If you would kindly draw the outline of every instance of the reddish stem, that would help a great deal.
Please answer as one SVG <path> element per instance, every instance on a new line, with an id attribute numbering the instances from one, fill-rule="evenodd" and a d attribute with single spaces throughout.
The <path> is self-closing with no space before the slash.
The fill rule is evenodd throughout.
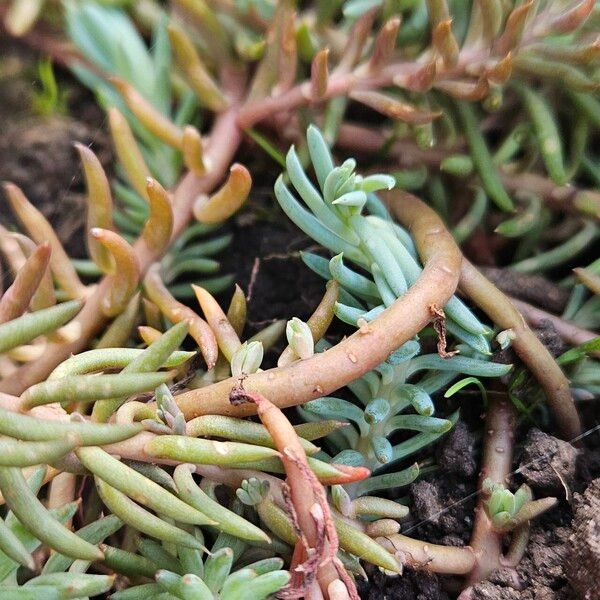
<path id="1" fill-rule="evenodd" d="M 513 451 L 514 432 L 516 412 L 511 402 L 505 397 L 491 393 L 486 418 L 483 445 L 483 457 L 479 480 L 479 490 L 483 487 L 483 482 L 487 479 L 494 483 L 506 485 L 508 476 L 511 470 Z M 502 545 L 502 535 L 493 530 L 491 522 L 486 513 L 483 504 L 485 497 L 480 494 L 477 508 L 475 510 L 475 520 L 470 545 L 476 555 L 476 563 L 467 580 L 469 586 L 488 577 L 493 570 L 501 567 Z"/>
<path id="2" fill-rule="evenodd" d="M 286 481 L 289 491 L 290 505 L 301 534 L 294 553 L 294 559 L 298 562 L 292 564 L 292 568 L 302 566 L 302 596 L 297 595 L 296 590 L 289 589 L 287 597 L 302 597 L 311 586 L 311 571 L 314 570 L 323 596 L 328 599 L 330 586 L 341 579 L 346 587 L 348 599 L 360 600 L 354 584 L 337 558 L 338 542 L 325 491 L 309 467 L 304 450 L 293 427 L 282 411 L 261 394 L 246 392 L 240 387 L 231 391 L 231 403 L 250 402 L 256 405 L 258 415 L 272 437 L 276 447 L 280 452 L 287 477 Z"/>

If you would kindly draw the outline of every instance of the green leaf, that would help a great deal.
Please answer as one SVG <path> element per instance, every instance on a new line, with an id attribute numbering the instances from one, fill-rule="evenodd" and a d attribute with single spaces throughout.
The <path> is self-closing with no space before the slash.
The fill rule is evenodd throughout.
<path id="1" fill-rule="evenodd" d="M 264 136 L 252 128 L 249 128 L 244 130 L 246 134 L 258 144 L 260 148 L 264 150 L 269 156 L 283 168 L 286 169 L 286 162 L 285 155 L 278 149 Z"/>
<path id="2" fill-rule="evenodd" d="M 69 402 L 93 402 L 120 396 L 126 397 L 131 395 L 150 391 L 173 378 L 172 373 L 168 372 L 137 374 L 124 372 L 119 374 L 70 376 L 65 378 L 48 380 L 33 385 L 24 392 L 21 397 L 24 406 L 28 408 L 47 404 Z"/>
<path id="3" fill-rule="evenodd" d="M 184 464 L 175 468 L 174 477 L 181 498 L 190 505 L 200 510 L 216 522 L 221 530 L 237 537 L 252 541 L 270 541 L 268 535 L 259 528 L 211 498 L 195 483 L 189 465 Z"/>
<path id="4" fill-rule="evenodd" d="M 93 544 L 99 544 L 107 537 L 115 533 L 123 526 L 123 522 L 115 515 L 109 515 L 87 525 L 75 532 L 77 536 Z M 73 558 L 57 553 L 53 553 L 46 562 L 42 570 L 42 574 L 46 574 L 66 571 L 74 561 Z"/>
<path id="5" fill-rule="evenodd" d="M 152 578 L 158 569 L 157 565 L 146 558 L 119 548 L 103 545 L 102 547 L 105 557 L 103 563 L 111 570 L 128 577 L 141 577 Z"/>
<path id="6" fill-rule="evenodd" d="M 323 192 L 326 178 L 334 167 L 333 161 L 329 147 L 320 130 L 314 125 L 310 125 L 307 130 L 307 143 L 312 163 L 320 186 Z"/>
<path id="7" fill-rule="evenodd" d="M 31 313 L 27 314 L 0 325 L 0 355 L 16 347 L 30 342 L 37 337 L 58 329 L 77 314 L 82 306 L 82 302 L 77 299 Z"/>
<path id="8" fill-rule="evenodd" d="M 142 431 L 142 426 L 136 423 L 128 424 L 100 424 L 85 422 L 65 422 L 44 420 L 31 416 L 10 411 L 0 408 L 0 433 L 17 439 L 31 441 L 43 441 L 60 439 L 72 435 L 78 437 L 83 445 L 101 445 L 115 443 L 129 438 Z"/>
<path id="9" fill-rule="evenodd" d="M 325 397 L 305 403 L 302 407 L 304 411 L 323 418 L 330 418 L 353 421 L 365 435 L 368 430 L 368 425 L 364 418 L 363 412 L 360 408 L 348 401 L 332 397 Z"/>
<path id="10" fill-rule="evenodd" d="M 110 510 L 125 523 L 143 533 L 161 540 L 197 549 L 204 550 L 204 546 L 192 535 L 180 528 L 174 526 L 139 506 L 118 490 L 112 487 L 100 479 L 96 477 L 96 486 L 101 499 Z"/>
<path id="11" fill-rule="evenodd" d="M 102 554 L 97 547 L 78 537 L 59 523 L 41 503 L 29 488 L 20 469 L 12 467 L 0 467 L 0 488 L 7 504 L 21 522 L 26 524 L 28 530 L 51 548 L 74 558 L 85 560 L 94 560 L 102 558 Z"/>
<path id="12" fill-rule="evenodd" d="M 10 439 L 0 439 L 0 466 L 15 467 L 21 467 L 32 466 L 42 464 L 51 464 L 58 460 L 78 445 L 79 441 L 75 434 L 63 439 L 56 439 L 51 441 L 33 442 L 26 442 Z"/>
<path id="13" fill-rule="evenodd" d="M 180 462 L 198 464 L 229 465 L 234 466 L 241 462 L 256 461 L 278 456 L 278 451 L 267 447 L 235 442 L 224 442 L 170 435 L 163 435 L 155 437 L 145 445 L 145 451 L 148 455 L 158 458 L 165 458 Z"/>
<path id="14" fill-rule="evenodd" d="M 48 379 L 58 379 L 69 376 L 86 374 L 107 369 L 123 368 L 127 366 L 145 352 L 145 350 L 136 348 L 101 348 L 80 353 L 72 356 L 56 367 L 48 377 Z M 159 368 L 173 369 L 180 366 L 196 354 L 193 352 L 174 351 Z"/>
<path id="15" fill-rule="evenodd" d="M 59 598 L 72 599 L 90 596 L 96 596 L 104 593 L 111 589 L 115 576 L 71 573 L 53 573 L 51 574 L 41 575 L 30 580 L 24 585 L 33 587 L 42 586 L 49 586 L 53 587 L 59 591 Z"/>
<path id="16" fill-rule="evenodd" d="M 206 515 L 188 505 L 162 487 L 121 462 L 97 446 L 76 449 L 77 457 L 88 470 L 114 488 L 131 497 L 162 515 L 168 516 L 182 523 L 199 524 L 215 524 Z"/>
<path id="17" fill-rule="evenodd" d="M 4 520 L 0 519 L 0 550 L 10 559 L 32 570 L 36 567 L 29 551 L 21 541 L 15 534 L 12 529 L 5 524 Z M 0 565 L 2 561 L 2 555 L 0 555 Z"/>
<path id="18" fill-rule="evenodd" d="M 328 270 L 335 279 L 352 293 L 358 296 L 373 300 L 378 300 L 380 296 L 379 292 L 375 283 L 366 277 L 352 270 L 344 265 L 342 252 L 332 258 L 329 262 L 328 266 Z M 317 255 L 307 255 L 314 258 Z M 302 259 L 308 254 L 305 252 Z"/>
<path id="19" fill-rule="evenodd" d="M 599 336 L 571 349 L 564 353 L 556 359 L 559 365 L 566 365 L 582 359 L 592 353 L 600 351 L 600 336 Z"/>
<path id="20" fill-rule="evenodd" d="M 286 165 L 288 175 L 292 184 L 311 211 L 320 222 L 334 233 L 343 239 L 354 245 L 359 244 L 359 239 L 355 232 L 346 225 L 342 221 L 337 214 L 323 199 L 321 195 L 313 185 L 305 173 L 299 158 L 293 145 L 286 155 Z"/>
<path id="21" fill-rule="evenodd" d="M 152 379 L 151 372 L 160 368 L 183 341 L 187 335 L 189 327 L 185 319 L 172 327 L 151 344 L 137 357 L 124 368 L 121 375 L 143 373 L 148 374 L 141 379 Z M 107 400 L 95 403 L 92 414 L 95 421 L 106 422 L 125 400 L 128 394 L 116 392 L 111 395 L 103 395 Z M 151 390 L 157 387 L 162 383 L 166 383 L 167 379 L 149 386 Z"/>
<path id="22" fill-rule="evenodd" d="M 475 377 L 467 377 L 460 380 L 454 384 L 444 393 L 444 397 L 447 398 L 451 397 L 466 386 L 472 384 L 476 385 L 479 389 L 481 393 L 484 406 L 487 406 L 488 399 L 487 398 L 487 391 L 485 387 L 480 380 Z"/>
<path id="23" fill-rule="evenodd" d="M 390 404 L 385 398 L 375 398 L 366 405 L 363 417 L 371 426 L 382 422 L 388 415 L 391 409 Z"/>
<path id="24" fill-rule="evenodd" d="M 457 100 L 456 105 L 463 125 L 464 133 L 470 148 L 472 160 L 479 175 L 483 186 L 490 197 L 499 208 L 505 211 L 510 212 L 514 210 L 514 203 L 506 191 L 495 166 L 482 133 L 474 110 L 469 102 Z"/>
<path id="25" fill-rule="evenodd" d="M 357 484 L 357 495 L 361 496 L 366 494 L 370 494 L 375 491 L 395 488 L 407 486 L 415 480 L 419 474 L 419 465 L 416 463 L 403 471 L 372 476 L 367 479 L 362 481 Z"/>
<path id="26" fill-rule="evenodd" d="M 14 520 L 14 524 L 10 524 L 10 528 L 29 553 L 33 552 L 43 543 L 32 534 L 18 521 Z M 77 510 L 78 505 L 75 501 L 62 507 L 49 511 L 53 518 L 60 523 L 64 523 L 71 519 Z M 17 570 L 19 564 L 2 552 L 0 552 L 0 581 L 6 580 L 10 574 Z M 39 600 L 39 595 L 35 599 Z"/>
<path id="27" fill-rule="evenodd" d="M 229 548 L 222 548 L 215 552 L 206 560 L 203 580 L 213 594 L 217 594 L 223 585 L 231 570 L 233 563 L 233 551 Z"/>

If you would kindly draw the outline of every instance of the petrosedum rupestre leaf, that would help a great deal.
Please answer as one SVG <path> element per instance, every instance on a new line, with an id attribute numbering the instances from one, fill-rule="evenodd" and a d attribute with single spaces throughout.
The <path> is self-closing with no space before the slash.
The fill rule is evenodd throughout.
<path id="1" fill-rule="evenodd" d="M 142 430 L 142 426 L 136 423 L 126 424 L 100 424 L 77 421 L 59 421 L 42 419 L 32 416 L 9 411 L 0 407 L 0 433 L 17 439 L 34 442 L 39 441 L 60 440 L 73 435 L 81 445 L 95 445 L 116 443 L 134 436 Z"/>
<path id="2" fill-rule="evenodd" d="M 0 325 L 0 353 L 4 353 L 14 348 L 30 342 L 41 335 L 55 331 L 74 317 L 82 307 L 82 302 L 78 300 L 73 300 L 34 312 L 26 314 Z"/>
<path id="3" fill-rule="evenodd" d="M 204 514 L 185 503 L 159 485 L 113 457 L 97 446 L 76 449 L 76 454 L 84 466 L 97 477 L 116 489 L 159 513 L 182 523 L 199 524 L 213 524 L 214 522 Z"/>
<path id="4" fill-rule="evenodd" d="M 82 402 L 89 402 L 147 392 L 172 379 L 173 374 L 169 372 L 139 374 L 135 373 L 129 373 L 102 375 L 78 375 L 45 381 L 28 388 L 21 397 L 23 407 L 30 408 L 46 404 L 77 401 Z"/>
<path id="5" fill-rule="evenodd" d="M 82 539 L 59 523 L 41 503 L 29 487 L 20 469 L 13 467 L 0 467 L 0 488 L 7 504 L 24 526 L 40 540 L 57 551 L 77 559 L 92 560 L 101 559 L 103 555 L 99 548 Z"/>
<path id="6" fill-rule="evenodd" d="M 133 528 L 141 532 L 160 540 L 200 550 L 204 549 L 203 544 L 195 537 L 186 531 L 167 522 L 138 505 L 125 494 L 106 483 L 100 478 L 96 478 L 96 487 L 101 499 L 114 515 Z"/>

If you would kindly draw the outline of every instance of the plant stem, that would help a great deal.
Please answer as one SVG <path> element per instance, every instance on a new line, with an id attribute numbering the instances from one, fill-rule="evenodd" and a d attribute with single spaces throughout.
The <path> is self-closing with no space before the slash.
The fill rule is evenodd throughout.
<path id="1" fill-rule="evenodd" d="M 297 573 L 300 577 L 299 588 L 309 587 L 315 575 L 324 598 L 330 598 L 328 590 L 335 581 L 339 580 L 345 585 L 346 591 L 345 597 L 359 600 L 355 586 L 336 557 L 338 546 L 338 541 L 324 489 L 312 472 L 307 462 L 305 452 L 295 431 L 283 412 L 266 398 L 258 394 L 251 394 L 240 388 L 232 391 L 231 402 L 237 403 L 241 400 L 256 405 L 258 414 L 274 441 L 276 448 L 280 451 L 286 474 L 286 482 L 298 527 L 302 533 L 301 539 L 297 542 L 294 557 L 297 561 L 292 561 L 292 569 L 301 566 L 306 567 Z"/>
<path id="2" fill-rule="evenodd" d="M 481 274 L 467 259 L 463 258 L 459 285 L 461 290 L 472 300 L 502 329 L 512 329 L 515 335 L 513 346 L 519 356 L 530 370 L 546 393 L 547 401 L 554 416 L 558 430 L 568 440 L 576 438 L 580 434 L 581 428 L 580 420 L 570 390 L 568 380 L 548 350 L 527 325 L 523 317 L 511 303 L 510 299 Z M 424 236 L 415 236 L 415 243 L 421 257 L 426 261 L 430 258 L 431 246 Z M 402 203 L 391 204 L 392 211 L 399 217 L 398 208 L 406 205 L 406 201 Z M 400 196 L 411 197 L 409 194 L 400 192 Z"/>
<path id="3" fill-rule="evenodd" d="M 467 260 L 463 259 L 460 280 L 460 289 L 472 300 L 502 329 L 512 329 L 515 335 L 513 346 L 518 355 L 535 377 L 545 393 L 548 404 L 553 414 L 557 428 L 564 439 L 570 440 L 575 438 L 580 434 L 581 428 L 580 420 L 570 390 L 568 380 L 548 350 L 528 326 L 523 317 L 507 297 L 488 280 Z"/>
<path id="4" fill-rule="evenodd" d="M 326 351 L 287 366 L 253 374 L 244 380 L 244 389 L 268 396 L 276 406 L 283 407 L 297 405 L 333 392 L 365 374 L 387 359 L 390 353 L 417 334 L 431 319 L 431 305 L 443 306 L 454 292 L 461 258 L 459 249 L 435 212 L 414 196 L 395 191 L 388 195 L 389 201 L 402 224 L 409 229 L 421 247 L 427 248 L 423 273 L 417 282 L 389 308 L 367 326 Z M 207 387 L 189 391 L 177 396 L 176 400 L 187 419 L 204 414 L 221 414 L 241 416 L 255 413 L 253 405 L 230 406 L 229 393 L 238 383 L 236 379 L 230 378 Z"/>
<path id="5" fill-rule="evenodd" d="M 319 99 L 323 101 L 358 90 L 371 90 L 392 85 L 411 89 L 411 80 L 418 78 L 424 67 L 423 62 L 413 61 L 391 63 L 372 73 L 363 64 L 352 70 L 342 68 L 332 74 L 328 79 L 327 85 Z M 305 81 L 291 88 L 284 93 L 267 97 L 246 106 L 239 113 L 239 123 L 244 128 L 248 128 L 274 114 L 291 111 L 307 104 L 312 98 L 310 81 Z M 463 46 L 455 65 L 437 62 L 433 85 L 445 80 L 460 79 L 477 65 L 483 65 L 489 57 L 488 51 L 470 46 Z M 532 19 L 521 43 L 521 49 L 536 39 L 535 27 L 536 19 Z"/>
<path id="6" fill-rule="evenodd" d="M 460 547 L 432 544 L 411 538 L 401 534 L 393 534 L 376 540 L 391 553 L 399 557 L 403 564 L 414 569 L 443 574 L 460 575 L 469 574 L 476 564 L 476 556 L 471 547 L 467 546 Z"/>
<path id="7" fill-rule="evenodd" d="M 75 485 L 76 485 L 76 475 L 69 472 L 62 472 L 50 482 L 47 505 L 48 509 L 58 508 L 73 501 L 77 492 Z M 71 518 L 64 523 L 68 528 L 71 523 Z"/>
<path id="8" fill-rule="evenodd" d="M 501 397 L 492 393 L 486 416 L 483 444 L 483 456 L 479 482 L 480 491 L 486 478 L 493 483 L 506 485 L 506 479 L 510 472 L 512 463 L 515 419 L 516 415 L 514 405 L 505 397 Z M 475 511 L 475 520 L 470 544 L 477 558 L 473 569 L 469 574 L 467 581 L 469 585 L 486 578 L 494 570 L 501 567 L 502 543 L 502 535 L 493 530 L 492 524 L 483 507 L 484 496 L 480 493 L 477 507 Z"/>

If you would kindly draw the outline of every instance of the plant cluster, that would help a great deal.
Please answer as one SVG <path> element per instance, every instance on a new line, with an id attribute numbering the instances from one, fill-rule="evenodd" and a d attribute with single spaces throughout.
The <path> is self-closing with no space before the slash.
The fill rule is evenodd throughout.
<path id="1" fill-rule="evenodd" d="M 6 30 L 41 46 L 92 90 L 106 113 L 116 158 L 112 180 L 90 147 L 77 145 L 87 186 L 87 260 L 70 259 L 46 217 L 10 182 L 3 189 L 23 233 L 0 229 L 0 252 L 13 278 L 0 300 L 0 490 L 6 509 L 0 522 L 0 592 L 11 598 L 82 598 L 110 592 L 115 599 L 154 598 L 359 598 L 355 580 L 365 576 L 364 562 L 397 576 L 405 566 L 464 578 L 466 589 L 501 566 L 516 566 L 526 549 L 529 521 L 554 505 L 554 498 L 534 499 L 528 487 L 508 490 L 517 418 L 540 420 L 571 441 L 581 433 L 576 403 L 599 395 L 600 264 L 597 259 L 567 275 L 563 269 L 585 260 L 600 231 L 600 177 L 592 143 L 600 124 L 597 33 L 600 15 L 594 1 L 417 0 L 317 1 L 302 9 L 292 2 L 189 0 L 94 3 L 74 0 L 42 11 L 43 1 L 13 0 L 3 14 Z M 328 282 L 322 300 L 306 322 L 291 314 L 246 339 L 247 299 L 237 285 L 226 311 L 215 298 L 234 283 L 214 256 L 227 251 L 232 237 L 222 226 L 252 195 L 249 169 L 233 161 L 246 140 L 285 170 L 274 183 L 274 196 L 286 216 L 322 249 L 301 254 L 305 264 Z M 431 448 L 461 417 L 435 407 L 439 395 L 451 396 L 476 383 L 487 403 L 482 445 L 479 505 L 468 547 L 432 545 L 399 533 L 410 508 L 398 499 L 399 489 L 436 468 Z M 466 259 L 459 246 L 483 263 L 496 253 L 513 273 L 560 272 L 567 299 L 559 316 L 506 295 Z M 568 349 L 555 359 L 531 329 L 549 320 Z M 285 333 L 287 344 L 274 368 L 262 368 L 265 355 Z M 335 160 L 352 153 L 387 173 L 357 172 L 357 159 Z M 511 351 L 511 365 L 491 360 L 498 346 Z"/>

